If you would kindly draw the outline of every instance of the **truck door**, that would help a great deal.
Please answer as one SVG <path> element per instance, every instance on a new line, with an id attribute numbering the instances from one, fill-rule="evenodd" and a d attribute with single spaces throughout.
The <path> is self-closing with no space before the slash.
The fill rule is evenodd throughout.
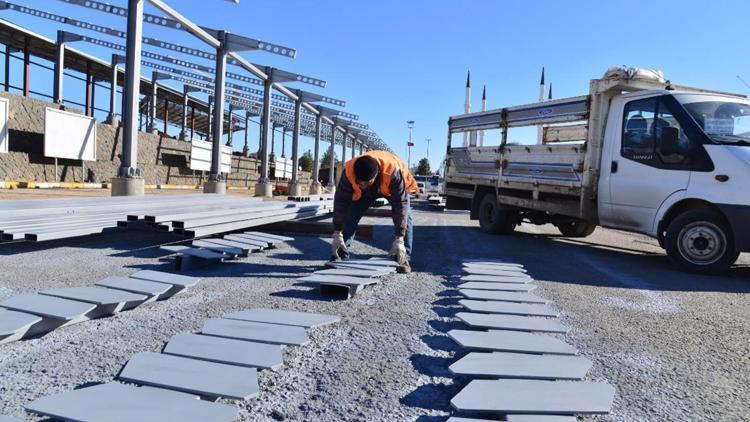
<path id="1" fill-rule="evenodd" d="M 674 109 L 679 107 L 671 96 L 659 96 L 642 99 L 635 99 L 624 103 L 621 120 L 610 119 L 610 123 L 619 126 L 618 130 L 608 131 L 610 138 L 609 153 L 602 156 L 610 158 L 610 163 L 604 162 L 602 176 L 609 178 L 601 181 L 600 187 L 609 190 L 601 195 L 602 202 L 606 202 L 602 208 L 603 214 L 599 216 L 604 225 L 648 233 L 652 232 L 655 215 L 661 204 L 671 195 L 679 191 L 686 190 L 689 183 L 691 169 L 688 157 L 671 153 L 665 156 L 666 149 L 661 148 L 662 142 L 669 143 L 664 137 L 677 136 L 677 142 L 690 144 L 688 139 L 674 115 Z"/>

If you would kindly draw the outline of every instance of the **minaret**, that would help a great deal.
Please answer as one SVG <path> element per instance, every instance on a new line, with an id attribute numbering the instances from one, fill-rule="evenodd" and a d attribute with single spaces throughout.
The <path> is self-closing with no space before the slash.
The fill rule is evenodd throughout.
<path id="1" fill-rule="evenodd" d="M 486 85 L 483 86 L 482 99 L 482 110 L 480 111 L 486 111 Z M 484 140 L 485 132 L 483 129 L 479 134 L 479 146 L 482 147 L 484 146 Z"/>
<path id="2" fill-rule="evenodd" d="M 470 100 L 471 96 L 470 75 L 470 69 L 467 73 L 467 77 L 465 93 L 464 113 L 467 114 L 470 112 L 471 105 Z M 464 132 L 463 137 L 463 146 L 468 148 L 469 139 L 468 141 L 469 136 L 469 132 Z"/>
<path id="3" fill-rule="evenodd" d="M 545 95 L 545 76 L 544 67 L 542 67 L 539 95 L 539 102 L 543 102 Z M 543 138 L 543 129 L 542 125 L 538 125 L 538 135 L 537 144 L 542 144 Z"/>
<path id="4" fill-rule="evenodd" d="M 549 86 L 548 97 L 548 101 L 551 100 L 552 100 L 552 85 L 551 82 Z"/>

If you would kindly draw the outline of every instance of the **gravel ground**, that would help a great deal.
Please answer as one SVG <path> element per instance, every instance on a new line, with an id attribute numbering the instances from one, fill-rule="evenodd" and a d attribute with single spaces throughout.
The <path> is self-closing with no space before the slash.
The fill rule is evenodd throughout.
<path id="1" fill-rule="evenodd" d="M 333 300 L 294 280 L 317 269 L 329 255 L 328 239 L 304 235 L 278 249 L 242 260 L 189 272 L 205 281 L 169 300 L 148 304 L 116 316 L 65 327 L 40 338 L 0 346 L 0 413 L 25 417 L 23 405 L 39 397 L 111 379 L 132 354 L 160 350 L 164 342 L 177 333 L 199 329 L 203 320 L 231 311 L 255 307 L 274 307 L 341 315 L 341 323 L 312 330 L 310 346 L 286 348 L 284 368 L 260 373 L 260 397 L 239 404 L 241 421 L 295 420 L 442 421 L 450 414 L 449 400 L 468 380 L 453 378 L 446 367 L 463 354 L 444 332 L 464 326 L 452 317 L 458 309 L 455 287 L 463 258 L 502 258 L 522 263 L 539 282 L 539 294 L 551 299 L 572 331 L 564 338 L 595 362 L 588 378 L 608 381 L 618 388 L 612 415 L 593 419 L 623 421 L 747 420 L 750 377 L 750 280 L 750 256 L 743 255 L 739 266 L 725 277 L 694 276 L 673 271 L 654 241 L 642 236 L 601 229 L 584 240 L 561 239 L 551 227 L 523 226 L 515 237 L 498 237 L 481 234 L 465 213 L 416 211 L 415 248 L 411 275 L 393 275 L 349 301 Z M 0 245 L 0 300 L 19 293 L 55 287 L 89 285 L 109 275 L 127 275 L 139 269 L 170 269 L 157 245 L 178 240 L 163 233 L 123 233 L 48 243 Z M 364 257 L 382 255 L 389 246 L 392 228 L 388 219 L 367 217 L 364 222 L 376 224 L 375 240 L 355 243 L 352 251 Z"/>

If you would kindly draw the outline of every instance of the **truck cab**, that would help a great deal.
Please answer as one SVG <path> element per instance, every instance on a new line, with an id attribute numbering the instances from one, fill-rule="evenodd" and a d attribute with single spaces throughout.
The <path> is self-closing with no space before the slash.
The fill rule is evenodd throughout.
<path id="1" fill-rule="evenodd" d="M 633 68 L 610 68 L 602 78 L 591 81 L 588 95 L 503 108 L 451 117 L 445 166 L 446 208 L 471 210 L 470 217 L 479 221 L 481 231 L 497 234 L 511 234 L 520 223 L 554 224 L 565 237 L 585 237 L 592 233 L 597 225 L 646 234 L 656 238 L 674 264 L 682 270 L 703 273 L 720 273 L 730 268 L 741 252 L 750 252 L 750 195 L 743 189 L 750 177 L 750 102 L 745 96 L 700 88 L 672 85 L 660 72 Z M 523 126 L 539 126 L 540 142 L 535 145 L 508 142 L 509 129 Z M 471 143 L 474 131 L 501 130 L 500 145 L 479 147 Z M 454 147 L 452 135 L 463 134 L 464 145 Z"/>
<path id="2" fill-rule="evenodd" d="M 692 266 L 725 267 L 735 261 L 740 251 L 750 250 L 750 195 L 742 189 L 750 178 L 750 102 L 743 98 L 703 93 L 657 90 L 636 92 L 615 97 L 611 103 L 603 146 L 601 173 L 598 186 L 598 219 L 603 226 L 644 233 L 657 238 L 663 247 L 675 254 L 678 265 L 688 268 Z"/>

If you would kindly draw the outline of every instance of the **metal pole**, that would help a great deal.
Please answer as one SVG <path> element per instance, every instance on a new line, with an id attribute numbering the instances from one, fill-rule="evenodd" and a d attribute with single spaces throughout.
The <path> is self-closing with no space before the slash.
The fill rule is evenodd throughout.
<path id="1" fill-rule="evenodd" d="M 23 93 L 24 97 L 28 97 L 30 94 L 30 50 L 29 45 L 30 41 L 27 35 L 24 39 L 24 66 Z"/>
<path id="2" fill-rule="evenodd" d="M 233 144 L 233 130 L 234 126 L 233 111 L 233 104 L 231 103 L 230 102 L 228 112 L 229 120 L 228 124 L 229 128 L 228 135 L 228 140 L 226 144 L 228 146 L 232 146 Z"/>
<path id="3" fill-rule="evenodd" d="M 322 114 L 316 115 L 315 131 L 314 154 L 314 158 L 312 171 L 311 176 L 312 181 L 310 189 L 310 194 L 321 194 L 321 187 L 320 183 L 318 179 L 319 177 L 320 167 L 319 160 L 320 146 L 322 127 Z"/>
<path id="4" fill-rule="evenodd" d="M 188 103 L 189 99 L 188 92 L 188 87 L 189 86 L 185 85 L 183 91 L 182 111 L 181 130 L 179 137 L 181 140 L 185 140 L 187 137 L 187 125 Z"/>
<path id="5" fill-rule="evenodd" d="M 298 152 L 301 123 L 301 107 L 302 101 L 299 97 L 295 102 L 295 112 L 294 125 L 292 137 L 292 170 L 291 179 L 289 185 L 289 196 L 301 196 L 301 186 L 298 181 L 298 175 L 299 157 Z"/>
<path id="6" fill-rule="evenodd" d="M 64 68 L 65 42 L 64 31 L 58 29 L 57 33 L 56 54 L 54 69 L 53 102 L 57 104 L 63 104 L 63 86 Z"/>
<path id="7" fill-rule="evenodd" d="M 96 79 L 92 74 L 91 81 L 91 91 L 90 112 L 90 116 L 94 118 L 96 110 L 95 104 L 96 104 L 95 100 L 96 96 Z"/>
<path id="8" fill-rule="evenodd" d="M 163 119 L 163 133 L 165 136 L 168 135 L 169 109 L 169 101 L 165 96 L 164 100 Z"/>
<path id="9" fill-rule="evenodd" d="M 119 59 L 118 55 L 112 53 L 111 64 L 111 69 L 112 73 L 111 78 L 110 106 L 108 120 L 109 124 L 116 125 L 117 121 L 116 112 L 117 82 L 118 76 L 118 70 L 117 66 Z"/>
<path id="10" fill-rule="evenodd" d="M 5 91 L 9 93 L 10 84 L 9 79 L 10 81 L 10 67 L 11 49 L 9 45 L 5 45 L 5 52 L 4 71 L 5 71 L 4 75 L 4 79 Z"/>
<path id="11" fill-rule="evenodd" d="M 149 110 L 149 124 L 148 131 L 152 133 L 157 133 L 156 122 L 156 108 L 158 89 L 157 76 L 157 72 L 153 72 L 152 77 L 152 89 Z"/>
<path id="12" fill-rule="evenodd" d="M 276 157 L 276 155 L 273 148 L 276 144 L 276 124 L 274 123 L 272 124 L 271 125 L 271 157 Z"/>
<path id="13" fill-rule="evenodd" d="M 354 159 L 356 155 L 356 148 L 357 140 L 355 137 L 352 141 L 351 156 L 352 159 Z"/>
<path id="14" fill-rule="evenodd" d="M 243 152 L 242 150 L 243 156 L 248 157 L 249 155 L 248 137 L 249 133 L 250 113 L 251 112 L 246 112 L 245 117 L 245 126 L 244 139 Z"/>
<path id="15" fill-rule="evenodd" d="M 409 129 L 409 141 L 407 146 L 408 148 L 408 156 L 407 169 L 411 170 L 410 162 L 411 146 L 413 142 L 412 139 L 412 128 L 410 124 Z"/>
<path id="16" fill-rule="evenodd" d="M 344 133 L 342 141 L 342 161 L 341 159 L 342 168 L 341 175 L 340 173 L 338 179 L 341 180 L 342 175 L 343 177 L 345 163 L 346 161 L 346 154 L 348 138 L 348 132 L 346 127 L 344 127 Z"/>
<path id="17" fill-rule="evenodd" d="M 207 124 L 206 141 L 209 142 L 213 139 L 212 138 L 211 133 L 213 125 L 213 96 L 209 95 L 208 98 L 208 112 L 207 116 L 208 120 Z"/>
<path id="18" fill-rule="evenodd" d="M 331 124 L 331 134 L 330 157 L 329 179 L 328 186 L 331 193 L 335 192 L 336 187 L 335 182 L 335 152 L 336 128 L 336 124 Z"/>
<path id="19" fill-rule="evenodd" d="M 261 162 L 260 167 L 260 177 L 255 189 L 255 196 L 271 197 L 272 193 L 272 189 L 268 175 L 268 133 L 271 129 L 271 98 L 273 81 L 272 78 L 272 69 L 267 68 L 267 79 L 264 80 L 264 90 L 263 103 L 260 132 L 261 132 L 261 146 L 259 153 Z"/>
<path id="20" fill-rule="evenodd" d="M 194 136 L 195 124 L 195 103 L 191 104 L 191 108 L 190 127 L 190 139 L 192 140 Z"/>
<path id="21" fill-rule="evenodd" d="M 92 116 L 92 80 L 90 60 L 89 62 L 87 59 L 86 66 L 85 94 L 85 116 Z"/>
<path id="22" fill-rule="evenodd" d="M 282 127 L 282 149 L 281 156 L 282 158 L 286 158 L 285 155 L 285 150 L 286 132 L 286 127 Z"/>
<path id="23" fill-rule="evenodd" d="M 140 69 L 143 10 L 144 0 L 128 0 L 128 6 L 126 56 L 125 88 L 122 105 L 123 123 L 123 134 L 122 159 L 121 166 L 118 171 L 118 179 L 113 180 L 112 195 L 143 195 L 143 181 L 140 177 L 140 172 L 137 167 L 138 149 L 138 131 L 136 118 L 138 114 L 140 79 L 141 74 Z M 130 179 L 123 180 L 119 178 Z"/>
<path id="24" fill-rule="evenodd" d="M 225 193 L 226 189 L 226 185 L 221 170 L 221 142 L 223 134 L 223 125 L 225 94 L 225 84 L 227 55 L 228 51 L 226 45 L 226 32 L 219 32 L 219 39 L 222 43 L 216 50 L 213 121 L 212 130 L 212 153 L 211 168 L 208 181 L 204 186 L 204 192 L 209 193 Z"/>

